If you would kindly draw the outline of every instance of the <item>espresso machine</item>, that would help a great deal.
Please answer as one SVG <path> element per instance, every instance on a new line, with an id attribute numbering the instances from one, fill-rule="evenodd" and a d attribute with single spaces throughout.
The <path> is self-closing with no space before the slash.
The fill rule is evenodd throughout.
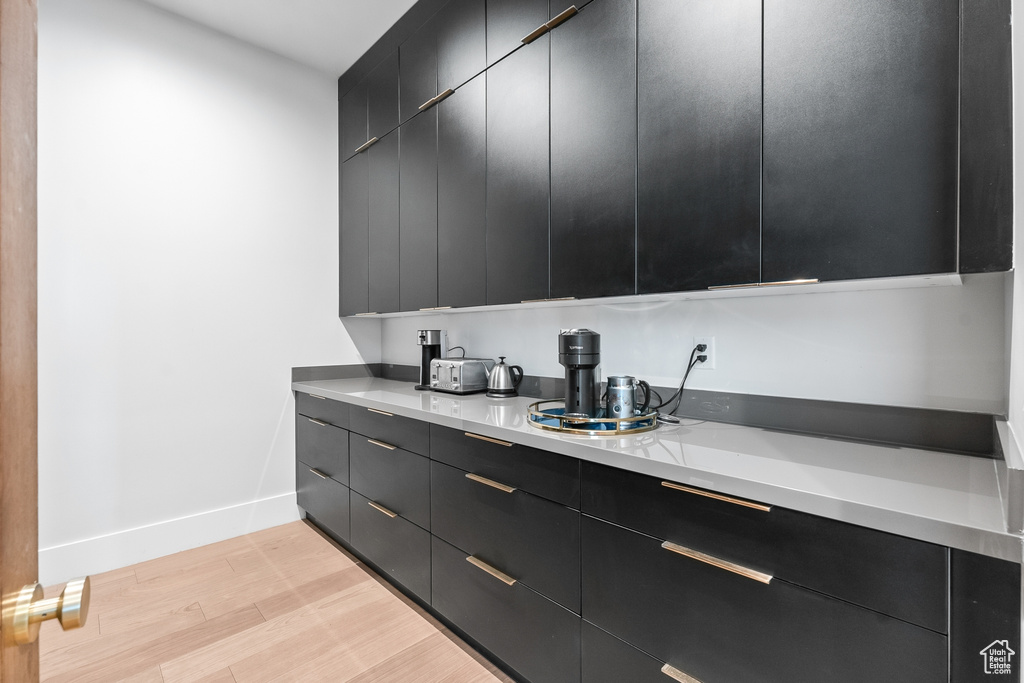
<path id="1" fill-rule="evenodd" d="M 600 416 L 600 335 L 587 328 L 562 330 L 559 335 L 559 363 L 565 367 L 565 415 L 596 418 Z"/>
<path id="2" fill-rule="evenodd" d="M 417 342 L 421 347 L 421 361 L 418 384 L 414 388 L 418 390 L 431 390 L 431 361 L 437 358 L 444 358 L 446 354 L 447 335 L 445 330 L 417 330 Z"/>

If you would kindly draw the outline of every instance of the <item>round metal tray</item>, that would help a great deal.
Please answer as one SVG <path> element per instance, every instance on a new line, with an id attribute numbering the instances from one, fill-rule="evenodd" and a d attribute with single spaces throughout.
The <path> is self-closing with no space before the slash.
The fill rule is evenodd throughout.
<path id="1" fill-rule="evenodd" d="M 612 436 L 637 434 L 653 430 L 657 425 L 657 411 L 649 410 L 642 414 L 623 418 L 596 418 L 574 417 L 564 415 L 564 401 L 560 400 L 537 401 L 528 407 L 528 419 L 530 424 L 536 428 L 563 433 L 592 436 Z"/>

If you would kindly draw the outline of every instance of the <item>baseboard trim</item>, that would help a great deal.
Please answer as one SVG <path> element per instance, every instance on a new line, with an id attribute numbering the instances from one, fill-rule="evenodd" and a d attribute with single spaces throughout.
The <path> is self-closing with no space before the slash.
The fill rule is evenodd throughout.
<path id="1" fill-rule="evenodd" d="M 74 577 L 100 573 L 298 520 L 300 516 L 294 492 L 279 495 L 111 533 L 39 550 L 39 582 L 46 586 L 64 582 Z"/>

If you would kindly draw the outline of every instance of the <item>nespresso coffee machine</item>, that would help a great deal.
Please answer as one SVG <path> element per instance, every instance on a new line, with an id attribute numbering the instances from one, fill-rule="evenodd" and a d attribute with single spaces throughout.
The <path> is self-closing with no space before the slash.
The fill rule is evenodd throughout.
<path id="1" fill-rule="evenodd" d="M 599 417 L 600 406 L 599 393 L 600 381 L 600 335 L 588 329 L 570 329 L 561 331 L 559 337 L 559 363 L 565 367 L 565 415 L 585 417 Z"/>
<path id="2" fill-rule="evenodd" d="M 419 390 L 429 390 L 431 386 L 430 368 L 432 359 L 445 357 L 447 339 L 446 330 L 417 330 L 418 337 L 417 342 L 421 347 L 421 363 L 419 375 L 419 383 L 414 387 Z"/>

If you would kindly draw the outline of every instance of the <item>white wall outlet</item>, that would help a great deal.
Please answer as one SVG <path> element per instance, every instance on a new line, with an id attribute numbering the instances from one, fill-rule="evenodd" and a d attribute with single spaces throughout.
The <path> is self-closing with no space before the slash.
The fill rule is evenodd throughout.
<path id="1" fill-rule="evenodd" d="M 706 352 L 697 352 L 695 356 L 705 355 L 708 359 L 703 363 L 697 363 L 694 367 L 695 370 L 700 368 L 707 369 L 715 369 L 716 365 L 715 336 L 695 336 L 693 339 L 693 348 L 699 344 L 703 344 L 707 346 Z"/>

